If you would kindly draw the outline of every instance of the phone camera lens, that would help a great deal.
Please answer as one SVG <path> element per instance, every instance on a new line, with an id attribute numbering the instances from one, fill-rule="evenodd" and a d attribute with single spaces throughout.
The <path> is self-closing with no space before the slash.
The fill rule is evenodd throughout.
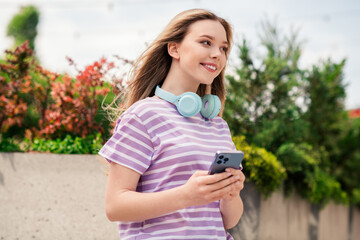
<path id="1" fill-rule="evenodd" d="M 225 158 L 224 161 L 225 162 L 229 161 L 229 158 Z"/>
<path id="2" fill-rule="evenodd" d="M 223 161 L 219 160 L 218 159 L 217 164 L 221 164 L 222 162 Z"/>
<path id="3" fill-rule="evenodd" d="M 223 159 L 224 157 L 225 156 L 221 155 L 220 154 L 219 159 Z"/>

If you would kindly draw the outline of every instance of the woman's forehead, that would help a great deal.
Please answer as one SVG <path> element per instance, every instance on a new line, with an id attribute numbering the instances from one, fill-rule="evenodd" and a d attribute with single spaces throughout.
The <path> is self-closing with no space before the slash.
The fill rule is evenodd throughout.
<path id="1" fill-rule="evenodd" d="M 201 20 L 196 22 L 195 22 L 190 25 L 188 30 L 187 35 L 194 37 L 209 36 L 219 41 L 223 42 L 227 42 L 227 37 L 225 29 L 222 24 L 218 21 L 214 20 Z"/>

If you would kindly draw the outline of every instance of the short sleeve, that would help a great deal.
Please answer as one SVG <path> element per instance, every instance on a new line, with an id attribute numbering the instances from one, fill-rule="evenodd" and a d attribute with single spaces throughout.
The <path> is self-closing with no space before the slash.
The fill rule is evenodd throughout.
<path id="1" fill-rule="evenodd" d="M 142 175 L 147 170 L 150 165 L 152 157 L 154 151 L 152 142 L 147 130 L 139 117 L 133 113 L 124 113 L 120 118 L 117 123 L 112 136 L 99 151 L 99 154 L 104 157 L 108 161 L 112 161 L 135 171 Z"/>

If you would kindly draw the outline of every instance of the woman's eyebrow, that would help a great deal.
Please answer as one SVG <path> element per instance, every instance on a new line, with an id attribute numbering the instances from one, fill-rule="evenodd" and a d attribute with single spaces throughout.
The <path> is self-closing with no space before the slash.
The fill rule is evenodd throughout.
<path id="1" fill-rule="evenodd" d="M 211 39 L 212 40 L 216 39 L 214 37 L 206 34 L 199 36 L 201 37 L 205 37 Z M 223 41 L 223 43 L 228 45 L 228 42 L 227 41 Z"/>

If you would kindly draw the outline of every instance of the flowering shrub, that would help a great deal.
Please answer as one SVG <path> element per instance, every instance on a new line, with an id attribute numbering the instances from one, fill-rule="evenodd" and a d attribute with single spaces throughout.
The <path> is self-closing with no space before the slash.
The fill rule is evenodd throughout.
<path id="1" fill-rule="evenodd" d="M 20 127 L 23 125 L 24 119 L 28 109 L 28 106 L 26 97 L 32 93 L 32 80 L 28 73 L 31 66 L 34 60 L 32 58 L 33 52 L 29 47 L 27 41 L 26 43 L 12 51 L 9 50 L 5 51 L 7 55 L 5 62 L 0 64 L 0 129 L 1 133 L 7 133 L 10 128 L 16 125 Z"/>
<path id="2" fill-rule="evenodd" d="M 36 138 L 50 139 L 64 139 L 69 136 L 85 138 L 89 136 L 98 136 L 99 132 L 103 139 L 107 139 L 114 125 L 106 117 L 107 113 L 100 107 L 106 95 L 106 102 L 110 103 L 122 87 L 122 78 L 113 76 L 110 82 L 103 81 L 109 72 L 119 67 L 115 63 L 102 58 L 90 65 L 86 66 L 84 70 L 77 70 L 77 76 L 73 78 L 66 74 L 57 74 L 42 68 L 34 58 L 33 53 L 26 41 L 25 43 L 12 51 L 6 51 L 6 59 L 0 62 L 0 127 L 1 139 L 14 138 L 32 140 Z M 70 65 L 76 66 L 73 60 L 69 59 Z"/>
<path id="3" fill-rule="evenodd" d="M 106 88 L 102 87 L 106 84 L 102 80 L 107 71 L 115 66 L 112 62 L 108 63 L 103 57 L 100 61 L 86 67 L 84 71 L 79 71 L 76 80 L 67 75 L 60 76 L 60 81 L 51 82 L 51 98 L 53 102 L 49 105 L 45 111 L 44 118 L 39 122 L 41 135 L 47 138 L 52 138 L 63 137 L 67 134 L 84 137 L 92 133 L 105 133 L 104 124 L 107 125 L 105 116 L 102 118 L 96 118 L 99 111 L 99 106 L 104 97 L 110 92 L 111 88 L 108 83 Z"/>
<path id="4" fill-rule="evenodd" d="M 254 183 L 259 191 L 266 197 L 270 196 L 276 189 L 278 189 L 286 177 L 286 170 L 282 164 L 282 163 L 278 161 L 275 155 L 263 148 L 258 147 L 253 145 L 249 145 L 245 140 L 245 136 L 233 136 L 232 139 L 237 149 L 242 150 L 245 154 L 243 163 L 244 171 L 245 175 Z"/>

